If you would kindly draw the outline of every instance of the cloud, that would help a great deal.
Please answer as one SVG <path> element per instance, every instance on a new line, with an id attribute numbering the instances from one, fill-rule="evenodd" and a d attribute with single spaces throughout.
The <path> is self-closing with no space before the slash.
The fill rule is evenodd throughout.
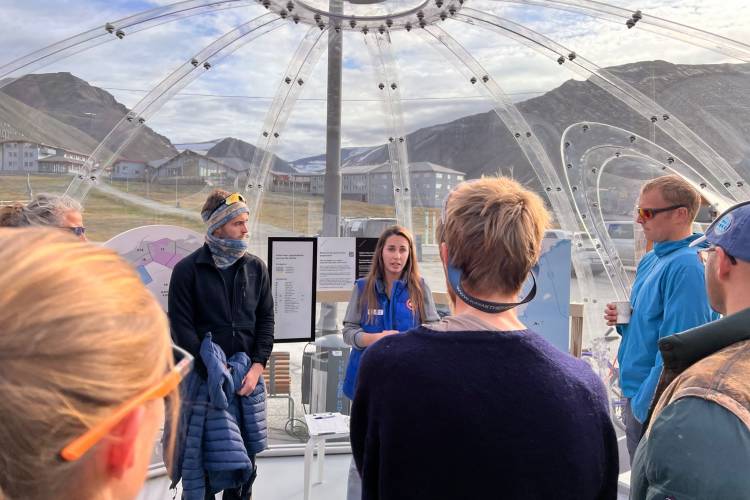
<path id="1" fill-rule="evenodd" d="M 176 142 L 197 142 L 229 135 L 255 143 L 260 136 L 266 114 L 297 47 L 309 27 L 290 23 L 252 42 L 222 60 L 163 107 L 149 125 Z M 128 33 L 123 40 L 105 36 L 106 43 L 49 66 L 39 71 L 69 71 L 97 86 L 105 87 L 121 102 L 130 107 L 178 67 L 218 37 L 242 23 L 268 12 L 258 5 L 248 5 L 160 25 L 140 33 Z M 737 62 L 703 48 L 648 32 L 645 24 L 628 31 L 622 22 L 605 21 L 570 12 L 489 0 L 475 0 L 466 6 L 505 17 L 539 32 L 602 66 L 657 59 L 686 64 Z M 405 129 L 410 131 L 492 108 L 475 86 L 415 33 L 393 32 L 392 37 Z M 15 27 L 3 33 L 0 45 L 0 65 L 45 46 L 89 29 L 102 29 L 104 23 L 169 2 L 82 0 L 76 1 L 30 0 L 2 6 L 0 24 Z M 497 32 L 449 19 L 440 25 L 470 53 L 515 101 L 540 94 L 575 76 L 567 67 Z M 361 33 L 346 32 L 344 38 L 344 51 L 342 136 L 344 147 L 380 144 L 389 136 L 377 85 L 384 78 L 375 71 Z M 326 81 L 326 50 L 303 86 L 276 151 L 287 160 L 322 153 L 325 146 Z M 664 0 L 644 8 L 644 12 L 749 43 L 750 13 L 742 0 Z"/>

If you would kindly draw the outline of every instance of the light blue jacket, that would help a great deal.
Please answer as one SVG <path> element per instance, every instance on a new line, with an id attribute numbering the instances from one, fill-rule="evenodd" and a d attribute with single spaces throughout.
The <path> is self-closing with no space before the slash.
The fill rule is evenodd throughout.
<path id="1" fill-rule="evenodd" d="M 631 407 L 636 420 L 644 422 L 661 372 L 663 363 L 658 347 L 658 339 L 716 320 L 719 316 L 710 309 L 705 286 L 704 267 L 697 257 L 697 248 L 688 247 L 689 243 L 701 235 L 694 234 L 686 239 L 656 243 L 653 250 L 645 255 L 639 264 L 631 294 L 632 315 L 629 324 L 618 326 L 617 330 L 622 336 L 618 357 L 620 368 L 620 384 L 623 395 L 631 400 Z"/>

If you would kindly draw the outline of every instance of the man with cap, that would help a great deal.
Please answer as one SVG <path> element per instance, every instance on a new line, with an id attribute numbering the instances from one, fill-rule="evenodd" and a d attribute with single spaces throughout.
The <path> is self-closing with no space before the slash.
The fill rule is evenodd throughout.
<path id="1" fill-rule="evenodd" d="M 168 300 L 168 313 L 174 342 L 194 355 L 196 372 L 205 379 L 207 375 L 206 367 L 201 358 L 201 344 L 209 333 L 214 344 L 220 348 L 227 359 L 238 353 L 245 353 L 252 363 L 236 392 L 240 397 L 253 393 L 273 348 L 274 338 L 274 309 L 267 267 L 258 257 L 248 253 L 248 228 L 249 210 L 241 194 L 217 189 L 208 196 L 200 214 L 207 227 L 204 246 L 187 256 L 176 265 L 171 276 Z M 236 490 L 225 490 L 223 499 L 244 499 L 249 497 L 250 484 Z M 208 484 L 205 498 L 213 498 Z"/>
<path id="2" fill-rule="evenodd" d="M 709 244 L 698 254 L 705 263 L 706 286 L 711 307 L 725 316 L 721 319 L 660 340 L 659 345 L 664 365 L 646 425 L 646 432 L 636 452 L 632 471 L 631 499 L 670 499 L 681 500 L 719 498 L 724 499 L 750 499 L 750 367 L 750 201 L 733 205 L 713 222 L 703 238 L 693 241 L 692 245 Z"/>

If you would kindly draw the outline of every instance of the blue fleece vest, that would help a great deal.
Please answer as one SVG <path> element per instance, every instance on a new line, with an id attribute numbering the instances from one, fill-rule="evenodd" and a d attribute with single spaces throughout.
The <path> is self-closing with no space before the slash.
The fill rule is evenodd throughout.
<path id="1" fill-rule="evenodd" d="M 368 333 L 377 333 L 387 330 L 396 330 L 400 332 L 404 332 L 419 325 L 420 321 L 418 310 L 412 311 L 409 294 L 406 282 L 401 280 L 394 282 L 390 300 L 385 291 L 385 285 L 379 278 L 376 282 L 376 292 L 378 303 L 376 307 L 372 307 L 368 304 L 361 310 L 360 322 L 361 328 Z M 356 387 L 356 379 L 361 357 L 365 350 L 353 347 L 350 354 L 343 387 L 343 392 L 349 399 L 353 399 Z M 364 293 L 366 278 L 360 278 L 356 282 L 360 298 Z M 373 310 L 373 321 L 368 323 L 368 309 Z"/>

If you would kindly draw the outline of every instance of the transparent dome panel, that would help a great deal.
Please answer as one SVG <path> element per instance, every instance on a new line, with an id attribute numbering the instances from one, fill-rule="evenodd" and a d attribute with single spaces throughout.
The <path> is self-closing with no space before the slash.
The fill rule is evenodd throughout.
<path id="1" fill-rule="evenodd" d="M 177 225 L 205 234 L 199 211 L 209 193 L 216 188 L 242 193 L 251 208 L 251 251 L 266 260 L 268 237 L 341 236 L 376 237 L 391 223 L 405 224 L 414 234 L 422 273 L 433 291 L 445 292 L 436 233 L 443 198 L 461 181 L 495 173 L 512 177 L 542 195 L 554 217 L 552 233 L 572 238 L 571 302 L 584 304 L 584 346 L 598 350 L 605 377 L 614 347 L 600 316 L 604 301 L 628 298 L 635 266 L 648 245 L 633 220 L 639 189 L 648 179 L 667 174 L 681 175 L 700 191 L 706 202 L 701 223 L 732 202 L 749 198 L 750 146 L 748 13 L 742 2 L 704 2 L 697 6 L 658 4 L 642 12 L 594 2 L 399 1 L 361 2 L 272 0 L 216 2 L 194 0 L 172 4 L 145 4 L 143 13 L 127 12 L 120 6 L 67 5 L 65 13 L 18 4 L 19 19 L 35 19 L 33 28 L 18 30 L 17 39 L 0 47 L 0 200 L 24 202 L 37 192 L 67 193 L 83 202 L 88 236 L 101 243 L 125 231 L 151 224 Z M 327 391 L 335 385 L 333 352 L 346 350 L 339 344 L 309 346 L 301 343 L 277 345 L 279 378 L 269 405 L 273 444 L 296 443 L 306 438 L 301 414 L 342 403 Z M 317 324 L 318 334 L 340 329 L 347 297 L 316 304 L 317 317 L 331 317 L 333 327 Z M 341 88 L 327 86 L 336 79 L 337 52 L 329 53 L 329 37 L 341 37 Z M 327 112 L 339 99 L 341 119 L 327 130 Z M 326 182 L 340 181 L 340 205 L 335 192 L 326 199 Z M 330 174 L 340 148 L 339 178 Z"/>
<path id="2" fill-rule="evenodd" d="M 401 13 L 411 12 L 427 3 L 423 0 L 358 0 L 351 2 L 347 2 L 324 0 L 297 0 L 296 3 L 301 6 L 305 6 L 313 10 L 324 13 L 340 14 L 348 18 L 387 17 L 399 16 Z M 334 10 L 337 6 L 340 10 Z"/>

